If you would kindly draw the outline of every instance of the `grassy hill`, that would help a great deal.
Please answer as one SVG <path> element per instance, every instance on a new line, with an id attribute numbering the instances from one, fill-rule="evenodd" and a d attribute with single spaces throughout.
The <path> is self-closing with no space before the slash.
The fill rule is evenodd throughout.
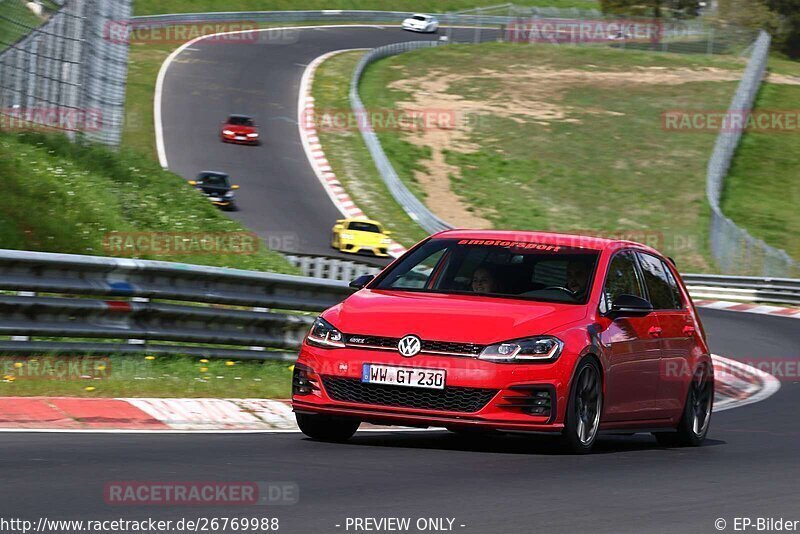
<path id="1" fill-rule="evenodd" d="M 5 201 L 0 206 L 0 248 L 32 250 L 97 255 L 115 255 L 117 250 L 108 250 L 103 244 L 110 232 L 219 232 L 223 235 L 248 231 L 238 223 L 228 218 L 177 175 L 163 170 L 150 158 L 129 150 L 112 151 L 103 147 L 73 144 L 60 135 L 28 132 L 22 133 L 0 132 L 0 173 L 2 177 Z M 207 253 L 141 254 L 136 257 L 287 273 L 297 272 L 283 257 L 259 244 L 253 254 L 227 253 Z"/>
<path id="2" fill-rule="evenodd" d="M 367 109 L 395 112 L 427 110 L 449 114 L 455 127 L 378 130 L 380 139 L 402 180 L 437 213 L 456 226 L 528 229 L 589 233 L 637 239 L 653 245 L 676 258 L 683 271 L 713 271 L 707 248 L 707 207 L 704 194 L 705 166 L 715 139 L 715 133 L 668 131 L 662 124 L 662 112 L 674 110 L 725 110 L 745 66 L 742 58 L 670 54 L 592 47 L 490 43 L 426 49 L 385 59 L 369 67 L 360 88 Z M 380 206 L 386 195 L 358 137 L 349 131 L 329 131 L 320 135 L 327 155 L 340 179 L 360 185 L 349 190 L 357 196 L 369 181 L 374 194 L 365 200 L 368 215 L 384 220 L 393 229 L 408 227 L 410 220 Z M 320 70 L 314 86 L 317 109 L 346 107 L 346 92 L 333 90 L 336 75 L 341 84 L 351 76 L 354 55 L 342 55 L 329 60 Z M 359 165 L 355 173 L 346 170 L 355 162 Z"/>
<path id="3" fill-rule="evenodd" d="M 134 0 L 134 15 L 145 15 L 167 13 L 233 11 L 308 10 L 322 10 L 333 9 L 356 10 L 414 11 L 439 13 L 502 4 L 496 0 L 174 0 L 167 2 L 160 0 Z M 599 9 L 599 2 L 592 0 L 519 0 L 516 5 L 525 5 L 570 8 Z"/>

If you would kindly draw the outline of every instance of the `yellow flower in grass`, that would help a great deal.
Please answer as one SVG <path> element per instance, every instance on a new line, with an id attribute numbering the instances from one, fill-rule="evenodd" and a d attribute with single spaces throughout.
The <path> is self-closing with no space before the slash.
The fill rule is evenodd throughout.
<path id="1" fill-rule="evenodd" d="M 96 388 L 93 386 L 88 386 L 84 388 L 86 390 L 84 391 L 90 392 L 94 391 Z"/>
<path id="2" fill-rule="evenodd" d="M 227 366 L 234 366 L 236 362 L 228 360 L 230 361 L 226 361 L 225 364 Z"/>
<path id="3" fill-rule="evenodd" d="M 151 355 L 147 355 L 146 357 L 145 355 L 145 360 L 146 360 L 150 361 L 155 360 L 155 356 Z"/>
<path id="4" fill-rule="evenodd" d="M 15 379 L 15 377 L 11 375 L 5 375 L 3 378 L 3 380 L 9 382 L 13 382 Z"/>
<path id="5" fill-rule="evenodd" d="M 14 367 L 18 369 L 23 367 L 23 363 L 21 362 L 15 362 L 14 365 Z"/>
<path id="6" fill-rule="evenodd" d="M 199 359 L 200 363 L 204 363 L 204 364 L 209 362 L 209 360 L 204 358 L 205 359 Z"/>
<path id="7" fill-rule="evenodd" d="M 204 373 L 208 372 L 208 367 L 200 367 L 199 371 L 202 373 Z"/>

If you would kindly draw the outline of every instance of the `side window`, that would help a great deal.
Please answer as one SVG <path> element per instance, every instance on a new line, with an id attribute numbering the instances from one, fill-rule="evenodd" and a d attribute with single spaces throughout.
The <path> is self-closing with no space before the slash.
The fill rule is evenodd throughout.
<path id="1" fill-rule="evenodd" d="M 681 295 L 676 278 L 665 262 L 662 262 L 664 270 L 667 276 L 668 281 L 673 297 L 673 307 L 676 309 L 683 309 L 683 304 Z"/>
<path id="2" fill-rule="evenodd" d="M 643 253 L 637 253 L 640 259 L 643 276 L 649 294 L 650 300 L 655 310 L 672 309 L 676 308 L 673 291 L 661 260 L 649 254 Z"/>
<path id="3" fill-rule="evenodd" d="M 606 278 L 603 297 L 601 304 L 601 312 L 604 313 L 609 310 L 614 299 L 621 295 L 626 294 L 644 298 L 644 294 L 639 279 L 636 272 L 635 259 L 632 253 L 628 252 L 620 252 L 613 257 L 609 266 L 609 270 Z"/>

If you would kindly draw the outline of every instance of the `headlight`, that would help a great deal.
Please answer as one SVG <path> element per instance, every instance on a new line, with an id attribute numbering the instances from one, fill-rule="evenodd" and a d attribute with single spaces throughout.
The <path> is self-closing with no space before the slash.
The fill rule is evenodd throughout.
<path id="1" fill-rule="evenodd" d="M 500 362 L 555 361 L 563 349 L 563 342 L 557 338 L 550 336 L 540 336 L 515 340 L 487 346 L 479 355 L 479 359 Z"/>
<path id="2" fill-rule="evenodd" d="M 229 191 L 224 194 L 224 197 L 229 198 L 230 198 L 234 197 L 234 193 L 233 191 Z"/>
<path id="3" fill-rule="evenodd" d="M 259 134 L 257 133 L 249 133 L 248 132 L 247 137 L 253 137 L 251 138 L 258 137 Z"/>
<path id="4" fill-rule="evenodd" d="M 340 237 L 343 239 L 352 239 L 354 238 L 354 234 L 344 232 L 340 234 Z"/>
<path id="5" fill-rule="evenodd" d="M 223 134 L 228 135 L 234 135 L 234 132 L 231 130 L 225 129 L 224 131 L 223 129 Z"/>
<path id="6" fill-rule="evenodd" d="M 385 237 L 381 239 L 381 244 L 391 244 L 391 239 Z"/>
<path id="7" fill-rule="evenodd" d="M 317 318 L 312 326 L 307 338 L 308 343 L 314 346 L 328 348 L 341 348 L 345 347 L 343 334 L 322 318 Z"/>

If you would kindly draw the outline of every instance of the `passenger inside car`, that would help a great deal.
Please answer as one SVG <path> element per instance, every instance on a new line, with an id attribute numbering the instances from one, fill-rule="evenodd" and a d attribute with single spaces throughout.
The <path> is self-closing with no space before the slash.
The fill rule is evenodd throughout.
<path id="1" fill-rule="evenodd" d="M 473 274 L 471 287 L 474 292 L 481 293 L 493 293 L 497 291 L 496 284 L 497 286 L 495 275 L 489 267 L 484 265 L 477 268 Z"/>

